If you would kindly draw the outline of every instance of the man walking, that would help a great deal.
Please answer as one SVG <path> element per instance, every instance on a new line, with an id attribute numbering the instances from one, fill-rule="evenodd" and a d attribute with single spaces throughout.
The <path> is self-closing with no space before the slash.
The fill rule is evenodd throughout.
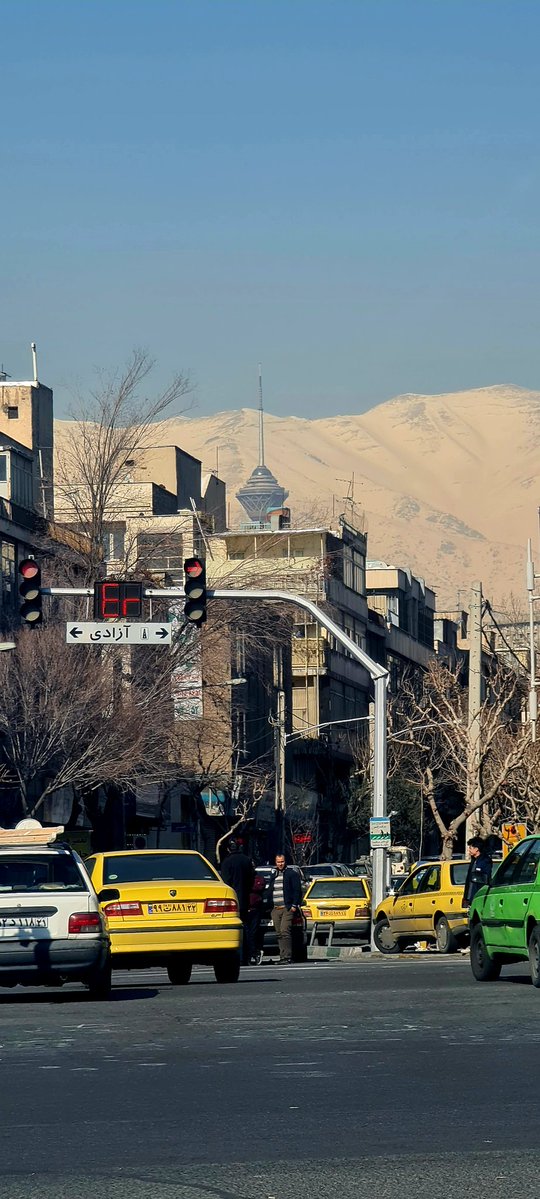
<path id="1" fill-rule="evenodd" d="M 276 872 L 272 881 L 270 894 L 272 910 L 272 919 L 278 940 L 280 963 L 291 963 L 292 957 L 292 938 L 291 931 L 294 915 L 300 908 L 302 900 L 302 892 L 301 875 L 296 868 L 286 865 L 286 860 L 284 854 L 277 854 L 275 860 Z"/>
<path id="2" fill-rule="evenodd" d="M 484 841 L 479 836 L 474 836 L 468 840 L 467 845 L 470 858 L 470 862 L 465 882 L 463 901 L 463 907 L 468 908 L 479 890 L 491 880 L 492 862 L 486 850 Z"/>

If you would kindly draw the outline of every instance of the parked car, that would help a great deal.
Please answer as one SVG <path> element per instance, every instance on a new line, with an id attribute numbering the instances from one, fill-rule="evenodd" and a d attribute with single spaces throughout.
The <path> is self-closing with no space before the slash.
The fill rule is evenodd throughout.
<path id="1" fill-rule="evenodd" d="M 303 867 L 303 873 L 306 877 L 308 881 L 318 878 L 328 878 L 332 876 L 351 877 L 354 872 L 350 866 L 340 863 L 328 863 L 323 863 L 311 864 Z"/>
<path id="2" fill-rule="evenodd" d="M 477 981 L 490 981 L 498 978 L 502 967 L 522 960 L 529 961 L 532 982 L 535 987 L 540 987 L 540 836 L 531 836 L 518 843 L 496 869 L 488 886 L 481 889 L 472 902 L 469 913 L 471 936 L 470 962 L 473 975 Z"/>
<path id="3" fill-rule="evenodd" d="M 271 916 L 270 889 L 271 881 L 277 871 L 272 867 L 257 867 L 256 872 L 265 878 L 266 886 L 262 898 L 262 907 L 261 928 L 263 932 L 263 954 L 271 957 L 278 953 L 278 942 Z M 291 932 L 292 961 L 297 962 L 307 961 L 307 923 L 303 912 L 297 912 L 294 917 Z M 304 878 L 303 871 L 298 868 L 303 878 L 304 887 L 308 885 L 308 881 Z"/>
<path id="4" fill-rule="evenodd" d="M 326 879 L 315 879 L 309 886 L 303 901 L 304 914 L 307 920 L 307 931 L 309 936 L 315 924 L 333 924 L 334 932 L 361 938 L 369 936 L 371 921 L 371 894 L 366 879 L 334 876 Z M 326 940 L 326 931 L 316 935 L 316 939 L 322 943 Z"/>
<path id="5" fill-rule="evenodd" d="M 439 952 L 446 953 L 454 951 L 468 940 L 468 912 L 463 907 L 463 890 L 469 863 L 465 860 L 444 860 L 417 866 L 405 879 L 397 892 L 383 901 L 374 914 L 373 936 L 376 947 L 382 953 L 388 954 L 398 952 L 419 940 L 435 941 Z"/>
<path id="6" fill-rule="evenodd" d="M 59 986 L 72 981 L 84 983 L 93 999 L 107 999 L 111 989 L 111 965 L 110 940 L 100 913 L 97 895 L 81 859 L 69 846 L 56 840 L 57 830 L 44 828 L 37 820 L 26 819 L 13 830 L 0 830 L 0 985 L 11 987 L 19 984 Z"/>
<path id="7" fill-rule="evenodd" d="M 111 938 L 112 968 L 137 969 L 165 965 L 172 985 L 183 985 L 189 982 L 194 962 L 212 965 L 217 982 L 232 983 L 238 981 L 241 959 L 242 927 L 235 893 L 220 877 L 212 865 L 197 851 L 133 850 L 95 854 L 87 860 L 87 864 Z"/>

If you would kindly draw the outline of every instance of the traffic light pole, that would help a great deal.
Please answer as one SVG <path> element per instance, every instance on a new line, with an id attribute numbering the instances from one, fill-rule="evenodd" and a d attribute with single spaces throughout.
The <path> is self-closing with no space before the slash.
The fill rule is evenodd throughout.
<path id="1" fill-rule="evenodd" d="M 294 605 L 309 613 L 369 674 L 374 686 L 374 750 L 372 816 L 385 817 L 387 813 L 386 795 L 387 731 L 387 697 L 388 671 L 368 656 L 327 614 L 306 597 L 285 591 L 270 589 L 217 589 L 207 590 L 208 599 L 255 600 L 279 602 Z M 385 896 L 386 851 L 381 846 L 372 849 L 373 861 L 372 905 L 374 912 Z M 144 594 L 146 598 L 158 600 L 184 598 L 183 588 L 145 588 Z M 94 596 L 93 588 L 51 588 L 41 588 L 42 593 L 58 596 Z"/>

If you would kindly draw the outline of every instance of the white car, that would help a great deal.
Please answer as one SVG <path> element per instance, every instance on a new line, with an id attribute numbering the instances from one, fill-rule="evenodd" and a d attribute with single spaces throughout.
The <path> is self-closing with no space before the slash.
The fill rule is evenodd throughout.
<path id="1" fill-rule="evenodd" d="M 37 821 L 25 820 L 13 830 L 0 829 L 0 986 L 31 985 L 60 985 L 69 981 L 83 982 L 88 988 L 93 999 L 109 998 L 111 986 L 110 940 L 100 913 L 97 896 L 81 859 L 70 847 L 55 840 L 57 830 L 44 828 Z"/>

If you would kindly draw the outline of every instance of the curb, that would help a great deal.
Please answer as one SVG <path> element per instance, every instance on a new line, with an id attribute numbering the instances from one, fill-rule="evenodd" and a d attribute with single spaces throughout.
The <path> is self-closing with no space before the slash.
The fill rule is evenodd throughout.
<path id="1" fill-rule="evenodd" d="M 365 946 L 345 947 L 332 947 L 318 946 L 308 947 L 307 953 L 309 960 L 313 959 L 318 960 L 349 958 L 358 958 L 370 953 L 370 947 L 367 943 Z"/>

